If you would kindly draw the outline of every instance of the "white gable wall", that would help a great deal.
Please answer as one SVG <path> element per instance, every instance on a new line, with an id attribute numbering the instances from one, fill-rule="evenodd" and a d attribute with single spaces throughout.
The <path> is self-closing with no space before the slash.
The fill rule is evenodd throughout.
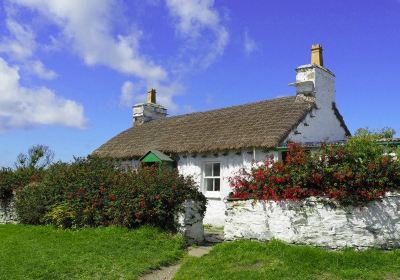
<path id="1" fill-rule="evenodd" d="M 290 133 L 285 141 L 286 142 L 290 141 L 299 143 L 312 142 L 333 142 L 347 139 L 346 138 L 346 131 L 341 125 L 333 109 L 333 104 L 335 101 L 335 76 L 329 70 L 317 65 L 305 65 L 297 68 L 296 83 L 312 82 L 314 86 L 314 90 L 311 96 L 308 96 L 315 99 L 316 106 L 296 128 Z M 302 98 L 300 93 L 298 91 L 298 98 Z"/>
<path id="2" fill-rule="evenodd" d="M 284 142 L 294 142 L 298 143 L 317 142 L 334 142 L 344 140 L 346 139 L 346 134 L 345 130 L 341 125 L 339 121 L 335 115 L 334 111 L 331 106 L 331 108 L 325 108 L 313 109 L 305 118 L 296 128 L 292 130 Z"/>

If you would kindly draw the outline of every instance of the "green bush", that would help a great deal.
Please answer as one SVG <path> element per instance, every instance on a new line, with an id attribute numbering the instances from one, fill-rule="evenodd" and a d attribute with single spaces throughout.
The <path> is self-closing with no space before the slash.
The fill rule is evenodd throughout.
<path id="1" fill-rule="evenodd" d="M 77 215 L 73 208 L 66 202 L 65 202 L 58 204 L 54 205 L 52 209 L 48 212 L 46 214 L 44 218 L 46 223 L 55 225 L 56 226 L 60 228 L 68 228 L 75 227 L 76 223 Z"/>
<path id="2" fill-rule="evenodd" d="M 14 170 L 10 168 L 2 168 L 0 171 L 0 200 L 10 200 L 14 192 L 22 188 L 30 183 L 37 182 L 41 180 L 43 176 L 44 171 L 35 169 L 25 168 L 21 168 Z"/>
<path id="3" fill-rule="evenodd" d="M 12 169 L 4 168 L 3 167 L 0 171 L 0 200 L 6 200 L 10 198 L 11 198 L 13 191 L 14 177 L 14 173 Z"/>
<path id="4" fill-rule="evenodd" d="M 28 224 L 40 224 L 49 223 L 61 227 L 72 227 L 120 225 L 130 228 L 146 224 L 154 225 L 169 229 L 175 229 L 175 218 L 177 214 L 183 211 L 183 202 L 188 199 L 201 202 L 203 215 L 205 211 L 206 198 L 199 192 L 193 180 L 179 175 L 177 171 L 164 168 L 141 168 L 137 171 L 123 171 L 117 168 L 114 162 L 106 159 L 93 158 L 77 159 L 72 164 L 58 163 L 50 165 L 44 172 L 39 184 L 29 184 L 17 192 L 16 209 L 21 221 Z"/>
<path id="5" fill-rule="evenodd" d="M 44 224 L 45 222 L 44 218 L 47 212 L 51 210 L 54 204 L 58 202 L 57 199 L 57 190 L 43 183 L 31 183 L 17 191 L 15 202 L 15 206 L 18 217 L 21 223 L 38 225 L 39 224 Z"/>

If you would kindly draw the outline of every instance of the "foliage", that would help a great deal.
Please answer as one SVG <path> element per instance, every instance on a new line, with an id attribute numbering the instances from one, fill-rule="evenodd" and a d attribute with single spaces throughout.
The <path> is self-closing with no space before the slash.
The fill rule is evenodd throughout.
<path id="1" fill-rule="evenodd" d="M 0 225 L 0 279 L 8 280 L 15 279 L 135 279 L 153 269 L 176 262 L 183 254 L 184 241 L 181 236 L 172 234 L 147 226 L 132 230 L 118 227 L 111 227 L 89 228 L 73 230 L 59 230 L 49 226 L 4 225 Z"/>
<path id="2" fill-rule="evenodd" d="M 396 133 L 396 132 L 393 128 L 387 127 L 377 130 L 372 130 L 367 127 L 365 128 L 361 128 L 357 129 L 354 136 L 357 137 L 366 137 L 376 139 L 389 138 L 393 138 Z"/>
<path id="3" fill-rule="evenodd" d="M 18 190 L 15 201 L 15 206 L 18 216 L 20 222 L 26 224 L 30 224 L 37 225 L 45 223 L 44 217 L 47 212 L 51 210 L 52 205 L 58 202 L 57 195 L 58 197 L 57 190 L 41 182 L 39 183 L 31 183 Z"/>
<path id="4" fill-rule="evenodd" d="M 400 279 L 400 250 L 394 250 L 389 252 L 380 250 L 367 250 L 362 252 L 351 250 L 333 251 L 307 246 L 289 245 L 275 240 L 267 242 L 248 241 L 227 242 L 216 245 L 208 254 L 200 258 L 192 257 L 186 258 L 174 279 L 178 280 L 189 279 L 213 279 L 217 280 L 232 279 L 288 279 L 292 280 L 315 279 L 395 279 Z"/>
<path id="5" fill-rule="evenodd" d="M 16 209 L 21 221 L 28 224 L 38 224 L 51 223 L 61 227 L 74 227 L 120 225 L 131 228 L 146 224 L 155 225 L 169 229 L 175 228 L 175 216 L 183 211 L 183 202 L 188 199 L 198 201 L 202 204 L 204 214 L 206 201 L 205 197 L 201 194 L 191 178 L 186 178 L 178 174 L 176 170 L 152 167 L 142 168 L 136 171 L 123 171 L 117 168 L 112 160 L 91 157 L 86 159 L 77 159 L 71 164 L 60 163 L 52 164 L 45 171 L 39 184 L 28 184 L 17 192 Z"/>
<path id="6" fill-rule="evenodd" d="M 247 199 L 251 198 L 265 200 L 297 200 L 312 196 L 327 197 L 338 201 L 344 205 L 356 205 L 380 198 L 388 191 L 400 189 L 400 163 L 390 155 L 383 153 L 382 147 L 377 144 L 372 140 L 365 138 L 354 138 L 344 145 L 323 145 L 319 150 L 312 154 L 306 152 L 304 148 L 297 144 L 290 144 L 286 161 L 282 162 L 269 159 L 262 166 L 254 165 L 249 171 L 242 170 L 230 180 L 233 189 L 232 198 Z"/>
<path id="7" fill-rule="evenodd" d="M 46 167 L 53 161 L 54 157 L 54 153 L 48 146 L 41 145 L 37 145 L 30 147 L 27 154 L 20 153 L 17 158 L 17 162 L 15 164 L 17 169 L 43 169 Z"/>
<path id="8" fill-rule="evenodd" d="M 66 228 L 71 228 L 75 226 L 76 224 L 77 215 L 73 208 L 66 202 L 64 202 L 59 204 L 55 204 L 50 211 L 45 214 L 44 219 L 46 223 L 55 225 L 57 227 L 65 229 Z"/>
<path id="9" fill-rule="evenodd" d="M 6 200 L 10 199 L 15 191 L 27 185 L 27 184 L 40 181 L 43 175 L 44 170 L 22 168 L 14 170 L 9 168 L 2 168 L 0 171 L 0 200 Z"/>
<path id="10" fill-rule="evenodd" d="M 12 196 L 12 186 L 14 183 L 14 171 L 8 168 L 3 168 L 1 169 L 0 170 L 0 200 L 6 200 Z"/>

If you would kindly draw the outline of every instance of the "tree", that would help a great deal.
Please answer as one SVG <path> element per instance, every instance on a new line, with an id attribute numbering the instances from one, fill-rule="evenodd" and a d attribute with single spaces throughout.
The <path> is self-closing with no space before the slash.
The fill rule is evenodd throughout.
<path id="1" fill-rule="evenodd" d="M 372 130 L 367 127 L 365 128 L 361 128 L 357 129 L 354 135 L 354 137 L 366 137 L 376 139 L 389 138 L 393 138 L 396 133 L 396 132 L 393 128 L 387 127 L 377 130 Z"/>
<path id="2" fill-rule="evenodd" d="M 43 169 L 45 168 L 53 161 L 54 157 L 54 153 L 48 146 L 40 145 L 36 145 L 29 148 L 27 155 L 22 153 L 18 155 L 15 165 L 17 169 L 22 169 L 26 168 L 33 169 Z"/>

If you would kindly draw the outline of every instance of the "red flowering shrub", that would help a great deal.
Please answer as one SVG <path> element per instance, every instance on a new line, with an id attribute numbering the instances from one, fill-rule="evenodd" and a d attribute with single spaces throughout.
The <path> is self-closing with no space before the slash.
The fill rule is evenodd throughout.
<path id="1" fill-rule="evenodd" d="M 299 200 L 312 196 L 327 197 L 338 201 L 343 204 L 358 204 L 381 198 L 385 192 L 400 189 L 400 163 L 393 157 L 385 152 L 383 148 L 371 140 L 363 138 L 354 138 L 344 145 L 324 145 L 314 153 L 308 153 L 299 144 L 288 144 L 288 156 L 284 162 L 267 159 L 263 166 L 254 166 L 249 170 L 240 170 L 238 174 L 230 179 L 233 191 L 229 197 L 239 199 L 282 200 Z"/>
<path id="2" fill-rule="evenodd" d="M 0 168 L 0 201 L 6 201 L 12 198 L 13 192 L 22 187 L 28 184 L 40 181 L 43 176 L 43 170 L 31 168 L 19 168 L 15 170 L 8 168 Z"/>
<path id="3" fill-rule="evenodd" d="M 132 228 L 144 224 L 149 224 L 171 229 L 175 228 L 175 216 L 183 210 L 182 205 L 185 200 L 190 199 L 201 202 L 204 214 L 206 201 L 205 197 L 199 192 L 192 179 L 181 176 L 174 170 L 159 168 L 142 168 L 137 171 L 123 171 L 118 169 L 112 161 L 96 158 L 78 159 L 73 164 L 58 163 L 51 165 L 44 173 L 42 180 L 37 184 L 29 184 L 17 192 L 16 201 L 16 209 L 21 222 L 31 224 L 39 224 L 50 223 L 62 227 L 71 227 L 119 225 Z"/>

